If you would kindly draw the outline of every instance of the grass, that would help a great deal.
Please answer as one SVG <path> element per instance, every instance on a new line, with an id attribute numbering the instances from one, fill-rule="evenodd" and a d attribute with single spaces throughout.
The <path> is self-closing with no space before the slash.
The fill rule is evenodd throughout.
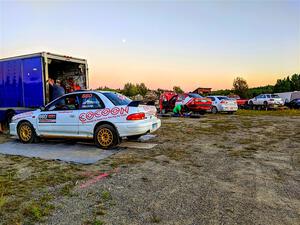
<path id="1" fill-rule="evenodd" d="M 54 207 L 49 203 L 55 196 L 53 195 L 69 195 L 76 181 L 83 178 L 80 174 L 81 170 L 78 165 L 73 165 L 51 161 L 47 161 L 36 159 L 31 159 L 14 156 L 1 156 L 0 159 L 0 211 L 0 218 L 1 224 L 28 224 L 37 222 L 43 220 L 44 217 L 50 214 Z M 67 183 L 67 184 L 58 189 L 58 191 L 54 193 L 48 193 L 47 191 L 48 187 L 55 187 Z M 25 174 L 19 172 L 25 170 Z"/>
<path id="2" fill-rule="evenodd" d="M 94 220 L 92 224 L 95 225 L 104 225 L 104 222 L 100 220 L 96 219 L 97 220 Z"/>
<path id="3" fill-rule="evenodd" d="M 107 166 L 107 171 L 117 167 L 129 166 L 155 159 L 159 155 L 165 155 L 171 160 L 179 161 L 189 159 L 193 157 L 193 151 L 201 150 L 206 145 L 195 145 L 195 143 L 211 143 L 215 142 L 215 146 L 225 150 L 229 157 L 254 158 L 256 151 L 264 151 L 272 149 L 273 141 L 268 138 L 265 140 L 259 140 L 260 144 L 254 143 L 256 136 L 251 137 L 248 128 L 267 128 L 274 125 L 272 119 L 263 117 L 258 116 L 296 116 L 300 115 L 300 110 L 265 111 L 240 110 L 234 115 L 207 115 L 203 119 L 195 120 L 184 119 L 178 118 L 178 121 L 173 118 L 163 119 L 163 127 L 157 132 L 158 138 L 153 141 L 160 144 L 152 149 L 145 151 L 146 150 L 129 149 L 119 153 L 101 163 L 88 167 L 78 165 L 13 156 L 0 156 L 0 224 L 27 224 L 38 223 L 43 220 L 46 216 L 50 215 L 53 210 L 52 200 L 59 196 L 63 196 L 70 197 L 77 180 L 85 178 L 82 174 L 88 168 L 90 173 L 92 168 L 98 171 L 101 164 L 101 170 Z M 97 218 L 105 215 L 113 202 L 111 194 L 107 189 L 101 192 L 101 204 L 96 205 L 94 216 L 87 224 L 103 224 L 105 223 Z M 262 130 L 259 134 L 268 137 L 275 137 L 279 140 L 284 140 L 281 138 L 293 138 L 297 141 L 296 136 L 291 137 L 290 133 L 274 133 Z M 275 171 L 274 175 L 279 182 L 285 174 L 280 171 Z M 161 219 L 155 215 L 150 216 L 151 223 L 160 223 Z M 300 155 L 295 155 L 293 163 L 296 166 L 300 165 Z M 55 187 L 52 193 L 47 193 L 48 187 Z M 147 183 L 150 180 L 146 177 L 141 179 Z M 294 133 L 299 136 L 299 132 L 295 130 Z M 241 148 L 235 147 L 242 144 Z M 201 165 L 195 164 L 195 166 L 201 167 Z M 254 116 L 251 118 L 246 116 Z"/>
<path id="4" fill-rule="evenodd" d="M 243 116 L 260 116 L 264 115 L 271 116 L 300 116 L 300 110 L 294 109 L 278 110 L 279 109 L 275 110 L 238 110 L 236 113 L 236 115 Z"/>
<path id="5" fill-rule="evenodd" d="M 135 164 L 145 162 L 145 159 L 140 157 L 138 158 L 133 152 L 133 155 L 129 154 L 123 154 L 121 153 L 114 158 L 110 160 L 109 159 L 109 164 L 112 168 L 116 168 L 123 165 Z"/>
<path id="6" fill-rule="evenodd" d="M 83 223 L 83 225 L 104 225 L 105 224 L 104 221 L 98 219 L 94 219 L 92 220 L 88 220 Z"/>
<path id="7" fill-rule="evenodd" d="M 0 144 L 1 144 L 8 141 L 9 139 L 9 135 L 5 134 L 1 134 L 0 132 Z"/>
<path id="8" fill-rule="evenodd" d="M 6 202 L 6 196 L 5 198 L 3 191 L 0 197 L 0 211 L 1 209 L 5 204 Z"/>
<path id="9" fill-rule="evenodd" d="M 112 200 L 110 199 L 112 198 L 110 192 L 108 190 L 104 190 L 103 192 L 102 190 L 101 196 L 104 201 Z"/>
<path id="10" fill-rule="evenodd" d="M 161 222 L 161 218 L 156 215 L 153 213 L 150 218 L 150 222 L 153 223 L 160 223 Z"/>

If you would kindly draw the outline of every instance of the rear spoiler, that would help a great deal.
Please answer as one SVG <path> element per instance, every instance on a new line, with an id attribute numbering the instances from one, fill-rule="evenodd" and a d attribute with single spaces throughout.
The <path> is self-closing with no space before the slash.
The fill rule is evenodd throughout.
<path id="1" fill-rule="evenodd" d="M 142 101 L 132 101 L 126 106 L 134 107 L 138 107 L 141 102 Z"/>
<path id="2" fill-rule="evenodd" d="M 126 106 L 137 107 L 142 103 L 144 102 L 141 101 L 132 101 Z M 148 101 L 145 105 L 151 106 L 150 105 L 154 106 L 155 104 L 155 102 L 153 101 Z"/>

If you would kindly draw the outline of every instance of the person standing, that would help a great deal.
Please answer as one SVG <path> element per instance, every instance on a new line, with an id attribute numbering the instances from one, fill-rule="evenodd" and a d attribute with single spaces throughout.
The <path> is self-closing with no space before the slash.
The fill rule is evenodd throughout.
<path id="1" fill-rule="evenodd" d="M 61 86 L 61 82 L 60 80 L 56 80 L 56 82 L 53 81 L 55 80 L 51 78 L 50 77 L 48 81 L 49 85 L 50 101 L 51 101 L 65 94 L 65 89 Z"/>

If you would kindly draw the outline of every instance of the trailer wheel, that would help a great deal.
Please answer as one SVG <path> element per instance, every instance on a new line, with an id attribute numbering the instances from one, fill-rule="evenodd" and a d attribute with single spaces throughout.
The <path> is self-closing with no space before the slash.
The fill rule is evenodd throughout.
<path id="1" fill-rule="evenodd" d="M 8 110 L 6 113 L 6 120 L 8 123 L 8 125 L 11 121 L 14 115 L 15 115 L 15 111 L 11 110 Z"/>
<path id="2" fill-rule="evenodd" d="M 96 128 L 94 136 L 94 140 L 96 145 L 100 148 L 109 149 L 115 146 L 120 142 L 119 140 L 119 136 L 115 128 L 108 124 L 103 124 Z"/>
<path id="3" fill-rule="evenodd" d="M 34 129 L 30 122 L 24 121 L 26 122 L 22 122 L 18 127 L 18 131 L 17 129 L 18 136 L 21 142 L 25 144 L 29 143 L 33 143 L 36 138 L 36 134 Z"/>
<path id="4" fill-rule="evenodd" d="M 5 114 L 5 118 L 4 127 L 5 131 L 7 129 L 9 129 L 9 125 L 12 119 L 15 114 L 15 111 L 13 110 L 7 110 Z"/>

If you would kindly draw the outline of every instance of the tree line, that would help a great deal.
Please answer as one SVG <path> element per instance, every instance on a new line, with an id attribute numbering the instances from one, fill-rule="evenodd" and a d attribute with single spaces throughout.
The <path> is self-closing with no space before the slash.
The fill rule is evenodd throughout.
<path id="1" fill-rule="evenodd" d="M 236 77 L 233 82 L 233 86 L 232 89 L 226 89 L 214 91 L 210 94 L 215 95 L 238 95 L 242 98 L 251 98 L 264 93 L 274 93 L 296 91 L 300 91 L 300 74 L 293 74 L 292 76 L 288 76 L 282 79 L 278 79 L 275 85 L 269 85 L 257 87 L 249 88 L 247 82 L 244 78 L 240 77 Z M 123 94 L 129 97 L 134 97 L 132 96 L 140 95 L 144 97 L 150 90 L 144 83 L 134 84 L 129 82 L 124 85 L 123 89 L 114 89 L 107 87 L 100 87 L 96 90 L 101 90 L 118 92 Z M 159 88 L 151 91 L 159 97 L 165 90 Z M 184 93 L 180 86 L 174 86 L 172 91 L 179 93 Z"/>
<path id="2" fill-rule="evenodd" d="M 264 93 L 278 93 L 283 92 L 300 91 L 300 74 L 295 74 L 282 79 L 278 79 L 275 85 L 269 85 L 257 87 L 249 88 L 247 83 L 246 80 L 241 77 L 238 77 L 234 79 L 233 84 L 233 88 L 231 89 L 226 89 L 214 91 L 211 93 L 214 95 L 231 95 L 235 94 L 240 96 L 242 98 L 251 98 Z"/>
<path id="3" fill-rule="evenodd" d="M 114 89 L 106 86 L 102 87 L 99 87 L 95 90 L 110 91 L 117 92 L 125 95 L 129 97 L 134 97 L 132 96 L 140 95 L 144 97 L 150 91 L 152 91 L 159 97 L 163 92 L 168 91 L 173 91 L 180 94 L 184 92 L 179 86 L 175 86 L 174 85 L 173 90 L 166 90 L 159 88 L 155 90 L 151 90 L 143 83 L 138 84 L 134 84 L 129 82 L 130 83 L 126 83 L 122 89 Z"/>

